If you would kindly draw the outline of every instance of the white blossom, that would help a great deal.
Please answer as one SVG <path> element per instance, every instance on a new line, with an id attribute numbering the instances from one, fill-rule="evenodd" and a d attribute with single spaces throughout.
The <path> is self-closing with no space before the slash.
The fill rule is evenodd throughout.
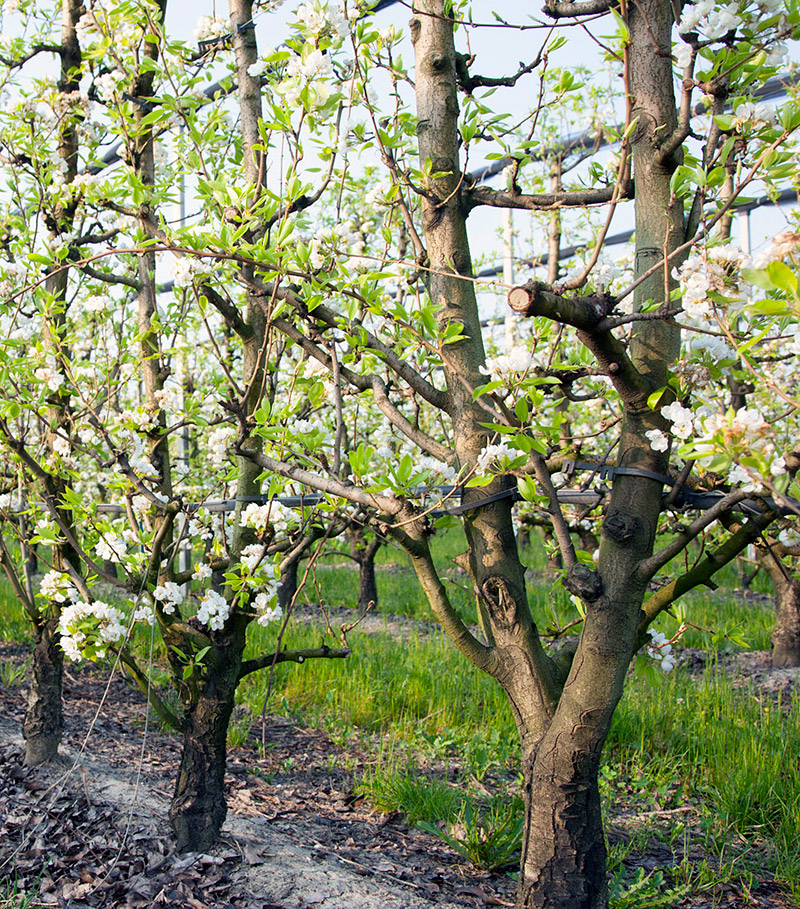
<path id="1" fill-rule="evenodd" d="M 213 573 L 211 566 L 206 563 L 200 562 L 195 568 L 192 577 L 195 580 L 203 581 L 211 577 Z"/>
<path id="2" fill-rule="evenodd" d="M 254 600 L 254 605 L 258 616 L 257 620 L 258 624 L 265 626 L 273 622 L 279 621 L 283 615 L 283 609 L 278 605 L 274 605 L 277 595 L 277 587 L 270 593 L 262 592 L 257 595 Z"/>
<path id="3" fill-rule="evenodd" d="M 693 412 L 676 401 L 671 404 L 661 408 L 661 413 L 663 417 L 673 423 L 672 430 L 673 434 L 680 438 L 685 440 L 691 436 L 693 431 Z"/>
<path id="4" fill-rule="evenodd" d="M 658 429 L 646 431 L 645 435 L 649 439 L 651 450 L 662 452 L 667 450 L 669 446 L 669 439 L 662 431 Z"/>
<path id="5" fill-rule="evenodd" d="M 265 550 L 265 546 L 258 544 L 251 544 L 242 550 L 240 558 L 242 563 L 247 569 L 249 573 L 253 573 L 259 565 L 264 556 Z"/>
<path id="6" fill-rule="evenodd" d="M 651 643 L 647 650 L 648 655 L 655 661 L 659 663 L 660 667 L 665 673 L 671 671 L 674 667 L 676 661 L 672 645 L 663 633 L 651 629 L 647 631 L 651 638 Z"/>
<path id="7" fill-rule="evenodd" d="M 230 615 L 230 605 L 222 595 L 213 590 L 209 590 L 204 595 L 200 602 L 196 617 L 199 622 L 206 625 L 212 630 L 221 630 Z"/>
<path id="8" fill-rule="evenodd" d="M 702 20 L 706 16 L 714 9 L 714 0 L 702 0 L 698 3 L 687 3 L 683 8 L 678 30 L 679 34 L 684 34 L 695 31 Z"/>
<path id="9" fill-rule="evenodd" d="M 498 443 L 486 445 L 479 454 L 476 464 L 476 470 L 479 475 L 485 473 L 489 466 L 503 459 L 513 459 L 520 453 L 512 448 L 506 443 L 502 441 Z"/>
<path id="10" fill-rule="evenodd" d="M 229 442 L 236 436 L 236 429 L 230 426 L 223 425 L 216 428 L 209 437 L 208 444 L 209 459 L 212 466 L 216 469 L 220 469 L 223 465 L 227 456 L 227 450 Z"/>
<path id="11" fill-rule="evenodd" d="M 127 547 L 124 539 L 118 536 L 107 535 L 100 538 L 95 546 L 95 552 L 102 560 L 114 563 L 120 563 L 127 550 Z"/>
<path id="12" fill-rule="evenodd" d="M 78 593 L 67 574 L 56 570 L 51 570 L 44 575 L 40 583 L 39 593 L 44 598 L 60 603 L 78 599 Z"/>
<path id="13" fill-rule="evenodd" d="M 174 614 L 176 605 L 177 607 L 183 602 L 184 598 L 183 592 L 180 585 L 174 582 L 167 582 L 156 587 L 153 592 L 153 598 L 162 604 L 162 608 L 163 612 L 169 615 Z"/>

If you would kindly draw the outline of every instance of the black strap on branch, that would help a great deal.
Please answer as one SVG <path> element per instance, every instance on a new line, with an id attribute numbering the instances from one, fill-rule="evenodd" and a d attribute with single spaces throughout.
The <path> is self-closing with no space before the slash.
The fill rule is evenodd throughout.
<path id="1" fill-rule="evenodd" d="M 182 509 L 191 515 L 202 509 L 212 512 L 229 512 L 235 510 L 237 503 L 252 503 L 263 505 L 275 502 L 290 508 L 312 507 L 326 501 L 327 496 L 317 493 L 299 495 L 271 496 L 266 495 L 244 496 L 218 501 L 185 504 Z M 562 472 L 570 476 L 576 472 L 593 471 L 603 480 L 613 481 L 615 476 L 641 476 L 671 487 L 674 481 L 658 473 L 638 468 L 622 468 L 601 464 L 569 460 L 564 462 Z M 524 498 L 515 486 L 448 509 L 434 509 L 428 513 L 433 517 L 460 516 L 472 510 L 507 499 L 517 502 Z M 705 510 L 712 507 L 729 493 L 722 490 L 696 491 L 682 487 L 670 507 L 686 507 L 696 510 Z M 600 504 L 608 492 L 600 490 L 562 488 L 557 490 L 558 502 L 586 507 Z M 432 494 L 447 498 L 455 496 L 461 499 L 467 490 L 462 486 L 445 485 L 433 488 L 418 487 L 409 493 L 423 499 Z M 781 515 L 800 515 L 800 502 L 788 498 L 783 505 L 772 498 L 764 498 L 766 505 Z M 738 503 L 732 508 L 754 515 L 762 514 L 756 500 L 747 499 Z M 124 511 L 123 506 L 100 504 L 97 508 L 98 513 L 120 513 Z"/>
<path id="2" fill-rule="evenodd" d="M 659 473 L 640 468 L 625 468 L 601 463 L 597 464 L 569 459 L 563 462 L 561 472 L 569 476 L 578 471 L 590 470 L 602 480 L 613 480 L 614 476 L 619 475 L 644 477 L 671 487 L 674 482 L 668 477 Z"/>

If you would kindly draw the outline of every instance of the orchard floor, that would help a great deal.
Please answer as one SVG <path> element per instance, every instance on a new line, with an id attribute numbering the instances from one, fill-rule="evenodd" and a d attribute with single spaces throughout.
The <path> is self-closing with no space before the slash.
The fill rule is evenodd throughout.
<path id="1" fill-rule="evenodd" d="M 65 682 L 66 729 L 61 761 L 32 771 L 23 767 L 20 725 L 24 708 L 24 688 L 0 686 L 0 907 L 186 907 L 200 909 L 453 909 L 513 905 L 514 880 L 503 874 L 482 874 L 467 865 L 440 840 L 405 825 L 399 816 L 380 817 L 352 793 L 352 770 L 365 756 L 344 752 L 320 732 L 302 730 L 283 718 L 269 718 L 267 757 L 260 759 L 255 741 L 230 753 L 227 781 L 229 812 L 222 842 L 209 854 L 176 855 L 168 835 L 167 814 L 174 772 L 179 756 L 179 741 L 152 728 L 144 730 L 142 697 L 119 679 L 109 682 L 98 670 L 69 668 Z M 766 879 L 749 895 L 734 887 L 685 898 L 675 905 L 684 909 L 743 907 L 787 909 L 796 905 L 784 891 Z M 796 684 L 796 674 L 770 677 L 763 655 L 752 654 L 742 661 L 754 678 L 770 687 Z M 22 663 L 24 649 L 0 644 L 0 661 Z M 646 869 L 666 863 L 670 855 L 645 854 L 637 858 Z M 627 819 L 612 822 L 610 836 L 621 836 Z"/>

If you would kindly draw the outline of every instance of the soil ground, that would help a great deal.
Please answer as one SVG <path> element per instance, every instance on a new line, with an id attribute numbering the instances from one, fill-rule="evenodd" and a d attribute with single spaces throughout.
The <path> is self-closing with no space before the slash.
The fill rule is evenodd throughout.
<path id="1" fill-rule="evenodd" d="M 61 761 L 31 770 L 22 765 L 23 746 L 19 732 L 24 708 L 24 687 L 0 687 L 0 906 L 61 907 L 189 907 L 193 909 L 454 909 L 513 905 L 514 880 L 509 874 L 476 872 L 439 839 L 405 825 L 400 816 L 381 817 L 353 793 L 353 771 L 366 756 L 342 750 L 323 733 L 302 729 L 282 717 L 267 718 L 268 753 L 262 759 L 254 739 L 230 754 L 227 781 L 229 812 L 222 842 L 209 854 L 177 855 L 168 834 L 167 811 L 181 744 L 177 738 L 145 726 L 143 697 L 121 680 L 91 667 L 68 668 L 65 683 L 66 727 Z M 787 909 L 796 905 L 778 885 L 764 877 L 750 893 L 733 885 L 683 899 L 675 905 L 689 909 L 740 907 Z M 798 686 L 797 671 L 770 672 L 766 654 L 741 654 L 736 666 L 775 697 Z M 671 862 L 669 849 L 650 846 L 635 860 L 647 870 Z M 609 824 L 610 838 L 622 838 L 637 822 L 636 812 L 624 811 Z M 24 648 L 0 644 L 0 660 L 12 665 L 23 662 Z"/>

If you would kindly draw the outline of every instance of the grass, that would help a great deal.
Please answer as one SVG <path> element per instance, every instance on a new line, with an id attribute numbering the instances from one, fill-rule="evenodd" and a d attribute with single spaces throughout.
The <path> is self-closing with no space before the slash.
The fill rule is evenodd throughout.
<path id="1" fill-rule="evenodd" d="M 609 865 L 614 909 L 669 905 L 685 893 L 711 890 L 727 880 L 748 888 L 769 871 L 800 899 L 800 858 L 796 846 L 800 816 L 800 699 L 777 705 L 744 682 L 733 683 L 714 662 L 716 648 L 767 649 L 774 615 L 769 603 L 750 602 L 723 588 L 687 596 L 684 616 L 692 625 L 678 646 L 703 647 L 713 653 L 703 677 L 692 677 L 686 671 L 634 673 L 615 715 L 605 753 L 600 783 L 608 822 L 624 823 L 624 839 L 610 844 Z M 507 863 L 517 849 L 520 811 L 518 739 L 510 709 L 499 687 L 461 658 L 441 632 L 411 625 L 401 642 L 386 631 L 368 634 L 357 629 L 348 636 L 353 652 L 348 659 L 281 665 L 275 671 L 268 712 L 292 716 L 303 724 L 323 727 L 342 746 L 355 741 L 370 757 L 356 784 L 382 812 L 402 811 L 411 822 L 430 825 L 467 859 L 487 869 Z M 433 617 L 403 556 L 387 547 L 378 554 L 380 611 L 427 620 Z M 562 587 L 531 571 L 529 586 L 530 605 L 539 628 L 565 626 L 579 616 Z M 327 564 L 316 570 L 316 587 L 305 598 L 333 605 L 352 605 L 357 593 L 357 571 Z M 260 714 L 270 678 L 267 672 L 247 677 L 240 690 L 240 715 L 231 728 L 230 743 L 233 748 L 247 740 L 251 718 Z M 0 583 L 0 637 L 23 641 L 27 627 L 7 588 Z M 283 643 L 288 647 L 317 646 L 322 634 L 321 627 L 292 620 Z M 673 858 L 661 867 L 643 872 L 635 857 L 652 844 L 669 848 Z M 434 538 L 437 561 L 446 566 L 462 548 L 457 533 Z M 456 608 L 472 622 L 475 605 L 458 573 L 450 587 Z M 252 653 L 275 647 L 275 629 L 253 625 L 249 645 Z M 678 629 L 679 619 L 663 615 L 657 626 L 671 636 Z M 538 572 L 541 568 L 533 551 L 523 557 Z M 735 568 L 722 579 L 736 586 Z"/>

